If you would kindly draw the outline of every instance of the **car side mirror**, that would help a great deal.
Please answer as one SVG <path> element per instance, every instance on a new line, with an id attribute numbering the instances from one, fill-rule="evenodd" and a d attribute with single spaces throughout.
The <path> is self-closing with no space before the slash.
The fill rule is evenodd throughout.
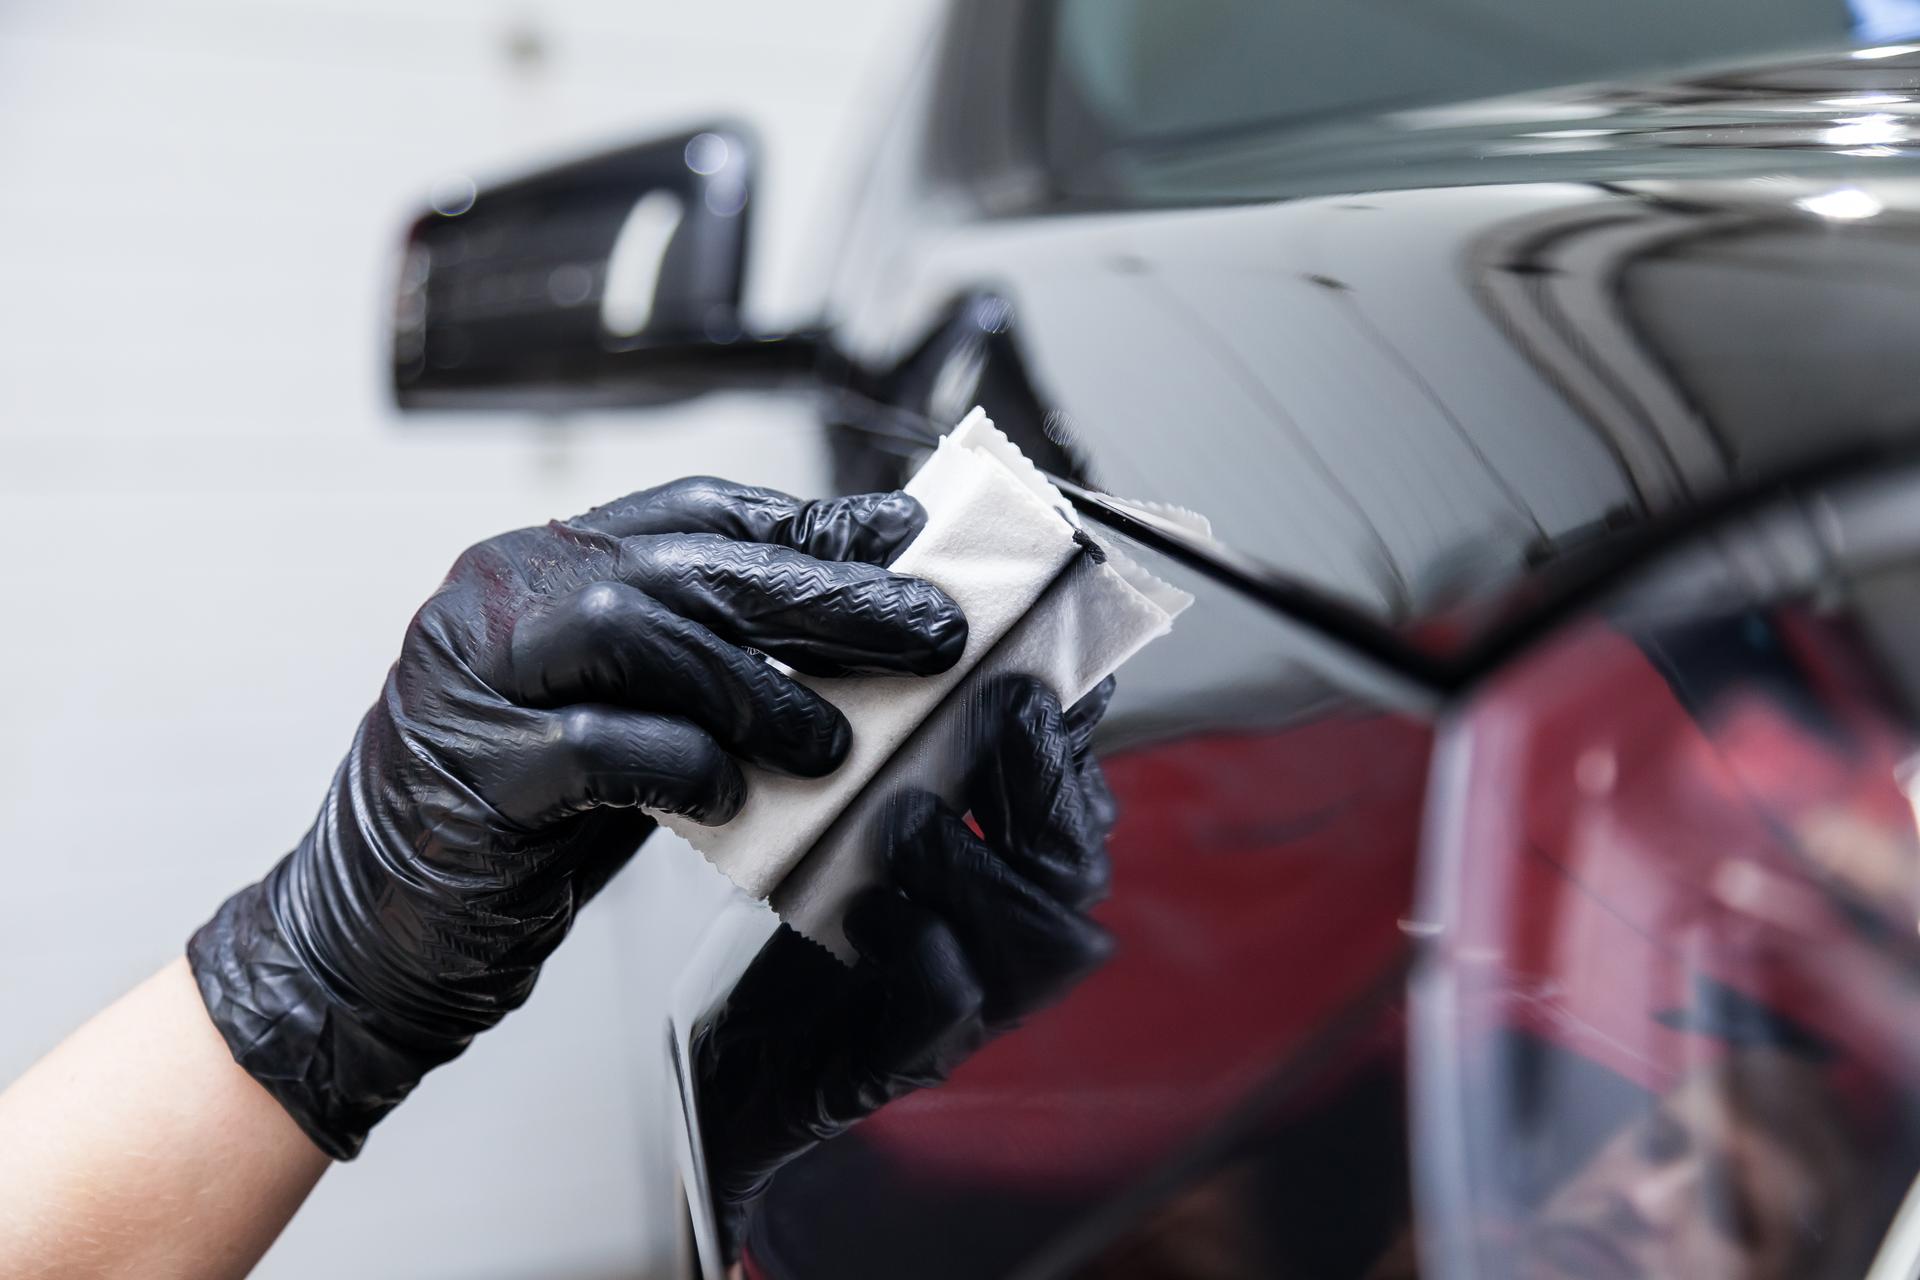
<path id="1" fill-rule="evenodd" d="M 395 394 L 402 408 L 558 408 L 664 402 L 723 386 L 761 385 L 810 367 L 814 344 L 802 335 L 749 335 L 740 316 L 751 210 L 753 150 L 743 130 L 715 127 L 647 142 L 479 189 L 463 179 L 442 184 L 409 228 L 395 302 L 392 357 Z"/>

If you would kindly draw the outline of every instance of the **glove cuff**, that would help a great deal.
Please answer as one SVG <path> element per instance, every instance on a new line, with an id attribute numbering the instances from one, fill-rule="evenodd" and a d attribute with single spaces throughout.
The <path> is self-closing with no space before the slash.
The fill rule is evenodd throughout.
<path id="1" fill-rule="evenodd" d="M 206 1007 L 237 1063 L 272 1095 L 323 1152 L 339 1161 L 356 1157 L 370 1129 L 409 1094 L 426 1071 L 462 1052 L 467 1041 L 420 1043 L 377 1025 L 337 1000 L 291 945 L 273 909 L 274 883 L 288 868 L 285 859 L 265 879 L 234 894 L 190 939 L 186 954 Z"/>

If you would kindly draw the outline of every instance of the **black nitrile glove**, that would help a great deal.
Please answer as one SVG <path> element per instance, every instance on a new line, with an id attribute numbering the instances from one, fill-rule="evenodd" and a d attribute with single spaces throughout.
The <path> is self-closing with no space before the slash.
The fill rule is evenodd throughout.
<path id="1" fill-rule="evenodd" d="M 974 835 L 959 813 L 924 792 L 906 792 L 891 800 L 881 825 L 892 886 L 865 890 L 851 905 L 843 928 L 860 957 L 851 969 L 783 924 L 758 954 L 717 1016 L 697 1032 L 692 1051 L 707 1169 L 717 1208 L 736 1240 L 749 1205 L 781 1166 L 906 1092 L 940 1082 L 985 1040 L 1058 997 L 1109 955 L 1110 937 L 1083 913 L 1104 894 L 1110 873 L 1104 846 L 1115 808 L 1088 741 L 1112 694 L 1111 678 L 1064 715 L 1054 694 L 1028 678 L 989 681 L 967 708 L 965 804 L 986 838 Z"/>
<path id="2" fill-rule="evenodd" d="M 917 502 L 898 492 L 814 503 L 711 479 L 691 479 L 637 494 L 572 521 L 509 533 L 470 548 L 412 622 L 380 699 L 363 720 L 310 832 L 260 883 L 235 894 L 193 938 L 187 951 L 206 1004 L 234 1054 L 330 1156 L 351 1158 L 372 1126 L 424 1075 L 528 998 L 540 967 L 587 902 L 654 827 L 643 805 L 718 824 L 738 812 L 745 784 L 734 758 L 807 777 L 829 773 L 845 759 L 850 730 L 838 710 L 749 651 L 758 649 L 808 673 L 941 671 L 958 659 L 967 631 L 960 610 L 935 587 L 882 569 L 925 522 Z"/>

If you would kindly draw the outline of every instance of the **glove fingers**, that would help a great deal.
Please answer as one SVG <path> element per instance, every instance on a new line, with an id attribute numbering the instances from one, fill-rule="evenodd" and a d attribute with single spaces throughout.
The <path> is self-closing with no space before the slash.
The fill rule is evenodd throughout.
<path id="1" fill-rule="evenodd" d="M 576 909 L 594 899 L 627 864 L 656 826 L 652 818 L 637 810 L 603 809 L 592 815 L 602 825 L 593 833 L 592 844 L 595 849 L 605 851 L 580 863 L 573 872 L 572 893 Z"/>
<path id="2" fill-rule="evenodd" d="M 1084 773 L 1074 755 L 1070 720 L 1051 691 L 1031 677 L 1013 676 L 988 681 L 967 709 L 969 767 L 962 797 L 989 843 L 1013 869 L 1071 907 L 1082 909 L 1104 897 L 1110 881 L 1100 800 L 1111 809 L 1111 795 L 1087 792 Z"/>
<path id="3" fill-rule="evenodd" d="M 595 704 L 580 704 L 555 711 L 535 712 L 535 739 L 494 771 L 503 775 L 482 791 L 503 816 L 526 829 L 535 829 L 596 809 L 647 807 L 684 816 L 709 826 L 725 822 L 737 813 L 745 797 L 745 782 L 737 764 L 711 735 L 686 720 Z"/>
<path id="4" fill-rule="evenodd" d="M 916 500 L 901 492 L 866 494 L 822 501 L 804 501 L 775 490 L 708 477 L 693 477 L 627 496 L 578 517 L 571 524 L 622 537 L 676 533 L 712 533 L 734 540 L 785 546 L 823 560 L 888 564 L 925 525 L 926 515 Z"/>
<path id="5" fill-rule="evenodd" d="M 1111 953 L 1111 939 L 1104 930 L 1037 887 L 996 855 L 947 807 L 925 792 L 906 792 L 896 802 L 887 858 L 895 880 L 911 900 L 937 914 L 950 927 L 982 989 L 982 1015 L 989 1027 L 1001 1027 L 1056 998 Z"/>
<path id="6" fill-rule="evenodd" d="M 862 1114 L 910 1087 L 921 1087 L 942 1080 L 956 1058 L 969 1052 L 985 1037 L 981 1023 L 983 992 L 960 940 L 937 913 L 886 888 L 869 888 L 855 897 L 843 921 L 847 938 L 859 953 L 865 1016 L 857 1019 L 857 1069 L 850 1075 L 860 1089 L 885 1095 L 867 1099 Z"/>
<path id="7" fill-rule="evenodd" d="M 510 649 L 516 697 L 527 705 L 553 707 L 576 702 L 603 702 L 685 718 L 709 733 L 734 755 L 779 771 L 810 777 L 828 774 L 843 761 L 850 744 L 850 727 L 836 707 L 763 661 L 622 582 L 595 583 L 522 616 L 515 625 Z"/>
<path id="8" fill-rule="evenodd" d="M 1065 712 L 1067 727 L 1072 740 L 1072 751 L 1077 758 L 1084 758 L 1090 750 L 1093 733 L 1109 708 L 1117 685 L 1116 678 L 1110 674 Z"/>
<path id="9" fill-rule="evenodd" d="M 805 503 L 773 540 L 821 560 L 866 562 L 881 565 L 889 565 L 925 526 L 928 515 L 918 501 L 905 493 L 896 491 Z"/>
<path id="10" fill-rule="evenodd" d="M 836 675 L 857 672 L 937 673 L 954 665 L 966 643 L 966 620 L 956 604 L 929 582 L 891 574 L 876 565 L 825 561 L 785 548 L 699 535 L 630 538 L 622 544 L 619 575 L 624 581 L 734 643 L 755 648 L 812 675 Z"/>
<path id="11" fill-rule="evenodd" d="M 1080 792 L 1087 816 L 1087 828 L 1103 847 L 1118 818 L 1118 806 L 1097 759 L 1089 758 L 1080 763 L 1078 770 Z"/>

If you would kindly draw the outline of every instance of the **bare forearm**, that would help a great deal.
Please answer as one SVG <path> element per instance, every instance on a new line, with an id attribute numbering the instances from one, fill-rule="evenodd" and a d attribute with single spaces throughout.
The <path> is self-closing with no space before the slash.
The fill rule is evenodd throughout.
<path id="1" fill-rule="evenodd" d="M 275 1101 L 238 1066 L 207 1015 L 184 960 L 171 964 L 87 1023 L 0 1095 L 0 1273 L 19 1278 L 243 1276 L 269 1246 L 330 1163 Z"/>

